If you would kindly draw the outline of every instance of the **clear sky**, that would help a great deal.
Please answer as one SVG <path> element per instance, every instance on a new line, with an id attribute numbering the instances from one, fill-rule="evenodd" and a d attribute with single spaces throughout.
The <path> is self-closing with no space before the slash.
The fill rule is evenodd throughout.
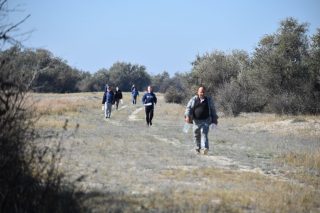
<path id="1" fill-rule="evenodd" d="M 147 71 L 151 74 L 157 74 L 167 70 L 171 75 L 177 72 L 191 71 L 191 63 L 197 54 L 202 54 L 216 50 L 220 50 L 228 53 L 235 49 L 240 49 L 252 53 L 263 35 L 275 33 L 279 26 L 280 21 L 288 17 L 296 18 L 300 23 L 309 22 L 309 34 L 313 35 L 320 26 L 320 0 L 156 0 L 42 0 L 9 0 L 9 8 L 17 7 L 24 10 L 14 13 L 12 20 L 21 19 L 31 13 L 30 18 L 20 27 L 19 32 L 33 31 L 30 37 L 22 43 L 27 47 L 34 48 L 45 48 L 56 56 L 66 60 L 70 66 L 93 73 L 102 68 L 110 68 L 112 64 L 118 61 L 147 66 Z"/>

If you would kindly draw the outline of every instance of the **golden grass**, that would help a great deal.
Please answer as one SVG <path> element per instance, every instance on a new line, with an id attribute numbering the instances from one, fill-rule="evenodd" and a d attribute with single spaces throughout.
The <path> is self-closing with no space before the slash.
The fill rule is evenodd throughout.
<path id="1" fill-rule="evenodd" d="M 34 93 L 30 94 L 30 98 L 29 101 L 32 102 L 35 109 L 39 114 L 44 115 L 55 115 L 53 114 L 59 115 L 66 114 L 70 112 L 79 112 L 84 109 L 96 107 L 97 108 L 101 106 L 101 102 L 103 93 L 77 93 L 63 94 L 41 93 Z"/>
<path id="2" fill-rule="evenodd" d="M 320 150 L 319 148 L 315 149 L 315 150 L 307 152 L 306 151 L 302 152 L 290 152 L 278 157 L 277 161 L 281 163 L 286 164 L 295 168 L 295 170 L 290 172 L 290 174 L 286 174 L 292 178 L 296 179 L 303 183 L 305 183 L 313 186 L 317 189 L 320 190 L 320 177 L 319 179 L 320 173 Z"/>
<path id="3" fill-rule="evenodd" d="M 207 183 L 207 189 L 199 190 L 195 188 L 184 192 L 180 196 L 196 205 L 200 203 L 211 203 L 213 199 L 220 205 L 227 206 L 233 210 L 237 210 L 241 212 L 243 210 L 254 210 L 254 212 L 300 212 L 314 210 L 320 205 L 319 192 L 309 187 L 303 186 L 282 180 L 269 177 L 255 173 L 249 172 L 242 172 L 223 170 L 212 168 L 197 168 L 190 170 L 182 170 L 178 169 L 172 170 L 167 170 L 162 172 L 163 178 L 168 178 L 177 180 L 182 182 L 186 179 L 194 179 L 195 184 L 199 181 Z"/>
<path id="4" fill-rule="evenodd" d="M 320 150 L 319 148 L 315 150 L 313 151 L 315 152 L 300 152 L 302 153 L 292 152 L 288 153 L 283 156 L 283 159 L 285 163 L 298 167 L 304 166 L 306 169 L 313 169 L 319 171 L 320 171 Z"/>

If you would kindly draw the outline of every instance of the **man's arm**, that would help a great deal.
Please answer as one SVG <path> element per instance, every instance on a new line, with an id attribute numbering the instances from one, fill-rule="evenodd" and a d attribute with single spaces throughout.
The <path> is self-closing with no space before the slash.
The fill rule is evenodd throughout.
<path id="1" fill-rule="evenodd" d="M 186 108 L 185 112 L 184 116 L 185 114 L 185 122 L 190 123 L 190 120 L 192 116 L 192 110 L 194 103 L 194 98 L 191 98 L 188 103 Z"/>
<path id="2" fill-rule="evenodd" d="M 218 123 L 218 115 L 217 115 L 214 102 L 212 98 L 209 98 L 209 108 L 211 116 L 211 122 L 217 125 Z"/>
<path id="3" fill-rule="evenodd" d="M 154 104 L 157 104 L 157 98 L 155 94 L 154 95 Z"/>

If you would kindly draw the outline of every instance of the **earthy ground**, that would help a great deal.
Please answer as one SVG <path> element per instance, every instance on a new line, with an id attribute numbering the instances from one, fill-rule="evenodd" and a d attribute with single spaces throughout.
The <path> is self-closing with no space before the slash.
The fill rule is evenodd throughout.
<path id="1" fill-rule="evenodd" d="M 66 154 L 61 166 L 66 172 L 68 181 L 75 182 L 78 189 L 83 192 L 81 197 L 84 208 L 87 212 L 242 212 L 320 212 L 320 117 L 314 116 L 295 117 L 285 116 L 281 117 L 270 114 L 241 114 L 237 119 L 221 116 L 217 129 L 210 130 L 209 137 L 210 151 L 208 156 L 198 155 L 193 150 L 192 132 L 182 133 L 184 106 L 165 103 L 162 95 L 158 94 L 159 103 L 155 107 L 153 126 L 147 127 L 144 120 L 144 107 L 139 103 L 132 106 L 127 93 L 118 111 L 114 109 L 110 119 L 105 119 L 101 107 L 102 93 L 84 93 L 63 95 L 49 94 L 35 94 L 36 105 L 44 114 L 38 123 L 38 128 L 44 131 L 61 129 L 68 118 L 68 131 L 72 132 L 79 123 L 77 133 L 63 142 Z"/>

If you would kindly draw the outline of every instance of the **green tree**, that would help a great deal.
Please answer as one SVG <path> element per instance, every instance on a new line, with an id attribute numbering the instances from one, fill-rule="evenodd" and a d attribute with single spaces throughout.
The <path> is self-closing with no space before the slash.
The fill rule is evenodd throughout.
<path id="1" fill-rule="evenodd" d="M 152 81 L 153 88 L 155 92 L 159 92 L 164 93 L 169 86 L 170 86 L 170 76 L 168 72 L 167 71 L 163 71 L 163 72 L 154 76 L 152 76 L 151 83 Z"/>
<path id="2" fill-rule="evenodd" d="M 239 74 L 244 70 L 248 63 L 248 54 L 244 51 L 240 51 L 236 50 L 231 54 L 225 54 L 224 52 L 216 51 L 210 54 L 206 53 L 204 56 L 197 56 L 196 60 L 191 64 L 193 64 L 192 73 L 191 71 L 192 77 L 192 85 L 204 85 L 207 87 L 207 91 L 210 93 L 216 94 L 219 87 L 222 87 L 224 84 L 229 83 L 234 79 L 236 79 Z"/>
<path id="3" fill-rule="evenodd" d="M 82 76 L 82 80 L 80 82 L 79 81 L 77 86 L 79 90 L 83 92 L 96 91 L 102 91 L 105 89 L 105 85 L 109 82 L 109 77 L 108 70 L 106 69 L 101 69 L 94 73 L 93 75 L 87 72 L 84 72 Z"/>
<path id="4" fill-rule="evenodd" d="M 132 65 L 131 63 L 119 62 L 115 62 L 110 68 L 108 73 L 109 75 L 109 80 L 108 84 L 112 85 L 113 86 L 118 86 L 121 90 L 126 91 L 130 91 L 133 84 L 135 84 L 135 85 L 138 90 L 142 90 L 146 88 L 151 82 L 151 76 L 146 72 L 146 68 L 145 66 L 137 65 Z"/>
<path id="5" fill-rule="evenodd" d="M 308 40 L 306 35 L 307 29 L 307 24 L 299 24 L 298 21 L 292 18 L 288 18 L 281 22 L 277 33 L 265 36 L 259 43 L 253 57 L 253 68 L 250 72 L 250 76 L 254 80 L 251 86 L 255 89 L 256 92 L 260 92 L 261 102 L 267 101 L 270 110 L 279 112 L 280 113 L 294 113 L 306 111 L 306 107 L 305 103 L 309 102 L 309 96 L 311 87 L 312 77 L 307 65 L 308 53 Z"/>
<path id="6" fill-rule="evenodd" d="M 318 28 L 316 34 L 312 36 L 311 40 L 310 59 L 309 63 L 309 67 L 312 73 L 313 85 L 313 90 L 311 94 L 312 96 L 310 105 L 311 109 L 310 111 L 314 113 L 320 113 L 320 28 Z"/>

